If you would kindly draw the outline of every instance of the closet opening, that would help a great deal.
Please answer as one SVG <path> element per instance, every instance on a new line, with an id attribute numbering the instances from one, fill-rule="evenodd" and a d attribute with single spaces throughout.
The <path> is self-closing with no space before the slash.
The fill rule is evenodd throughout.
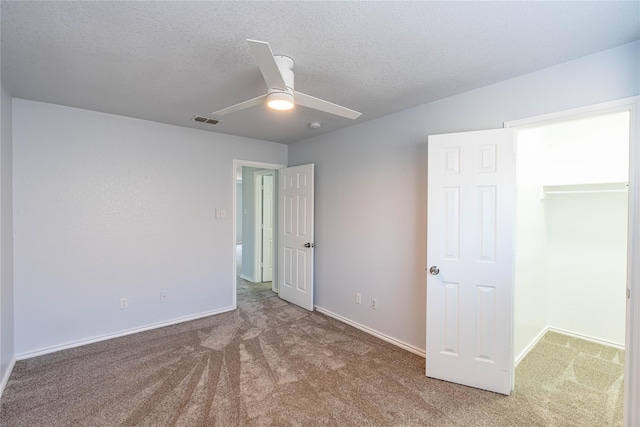
<path id="1" fill-rule="evenodd" d="M 560 410 L 577 411 L 586 406 L 598 413 L 604 423 L 615 421 L 622 425 L 624 398 L 624 355 L 626 316 L 630 111 L 621 111 L 517 128 L 516 147 L 516 178 L 517 196 L 514 303 L 514 329 L 515 387 L 535 394 L 535 386 L 551 391 Z"/>

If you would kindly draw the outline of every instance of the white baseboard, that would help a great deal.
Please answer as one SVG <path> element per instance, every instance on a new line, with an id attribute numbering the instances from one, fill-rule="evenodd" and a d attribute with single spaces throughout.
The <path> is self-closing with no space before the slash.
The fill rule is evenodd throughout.
<path id="1" fill-rule="evenodd" d="M 243 279 L 252 283 L 257 283 L 253 277 L 247 276 L 243 274 L 240 274 L 240 277 Z"/>
<path id="2" fill-rule="evenodd" d="M 517 367 L 518 365 L 524 358 L 538 343 L 546 333 L 550 331 L 576 338 L 596 343 L 597 344 L 624 350 L 625 349 L 624 345 L 581 334 L 566 330 L 549 326 L 543 329 L 531 342 L 516 358 L 514 363 L 514 367 Z"/>
<path id="3" fill-rule="evenodd" d="M 617 343 L 597 338 L 566 330 L 558 328 L 553 327 L 549 326 L 548 330 L 573 337 L 589 341 L 606 346 L 624 350 L 625 348 L 624 344 Z"/>
<path id="4" fill-rule="evenodd" d="M 3 375 L 2 379 L 0 383 L 0 397 L 1 397 L 5 389 L 16 362 L 16 356 L 14 355 L 11 360 L 4 375 Z"/>
<path id="5" fill-rule="evenodd" d="M 426 357 L 425 351 L 408 344 L 389 336 L 368 327 L 360 324 L 323 308 L 316 306 L 313 307 L 319 312 L 356 328 L 389 343 L 422 357 Z"/>
<path id="6" fill-rule="evenodd" d="M 34 350 L 15 355 L 16 360 L 20 360 L 27 359 L 55 352 L 86 345 L 111 339 L 172 325 L 202 318 L 235 310 L 235 307 L 231 306 L 211 311 L 173 319 L 166 321 L 155 323 L 110 334 L 107 334 L 48 347 Z"/>
<path id="7" fill-rule="evenodd" d="M 518 365 L 524 358 L 539 342 L 547 332 L 550 329 L 546 326 L 527 346 L 516 358 L 514 362 L 514 370 Z"/>

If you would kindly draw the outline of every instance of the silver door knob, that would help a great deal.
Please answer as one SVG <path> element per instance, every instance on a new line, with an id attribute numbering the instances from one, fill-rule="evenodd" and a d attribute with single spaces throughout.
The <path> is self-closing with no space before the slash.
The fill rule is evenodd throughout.
<path id="1" fill-rule="evenodd" d="M 440 271 L 438 267 L 436 266 L 431 266 L 429 270 L 430 274 L 433 275 L 438 275 Z"/>
<path id="2" fill-rule="evenodd" d="M 315 243 L 307 243 L 303 246 L 306 248 L 310 248 L 315 247 Z"/>

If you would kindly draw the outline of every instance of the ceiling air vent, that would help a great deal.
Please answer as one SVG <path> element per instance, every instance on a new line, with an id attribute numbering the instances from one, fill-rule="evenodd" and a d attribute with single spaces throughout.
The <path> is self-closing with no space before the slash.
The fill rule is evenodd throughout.
<path id="1" fill-rule="evenodd" d="M 195 116 L 192 120 L 196 122 L 205 123 L 213 125 L 214 125 L 220 122 L 216 119 L 199 116 Z"/>

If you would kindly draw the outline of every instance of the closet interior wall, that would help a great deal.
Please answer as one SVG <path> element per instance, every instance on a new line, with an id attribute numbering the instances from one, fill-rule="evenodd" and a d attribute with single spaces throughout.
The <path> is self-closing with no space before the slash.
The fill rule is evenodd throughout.
<path id="1" fill-rule="evenodd" d="M 515 332 L 514 354 L 518 363 L 548 328 L 623 348 L 625 333 L 628 193 L 627 189 L 629 160 L 629 112 L 590 117 L 520 130 L 517 135 L 516 152 L 517 213 L 516 234 L 514 326 Z"/>

